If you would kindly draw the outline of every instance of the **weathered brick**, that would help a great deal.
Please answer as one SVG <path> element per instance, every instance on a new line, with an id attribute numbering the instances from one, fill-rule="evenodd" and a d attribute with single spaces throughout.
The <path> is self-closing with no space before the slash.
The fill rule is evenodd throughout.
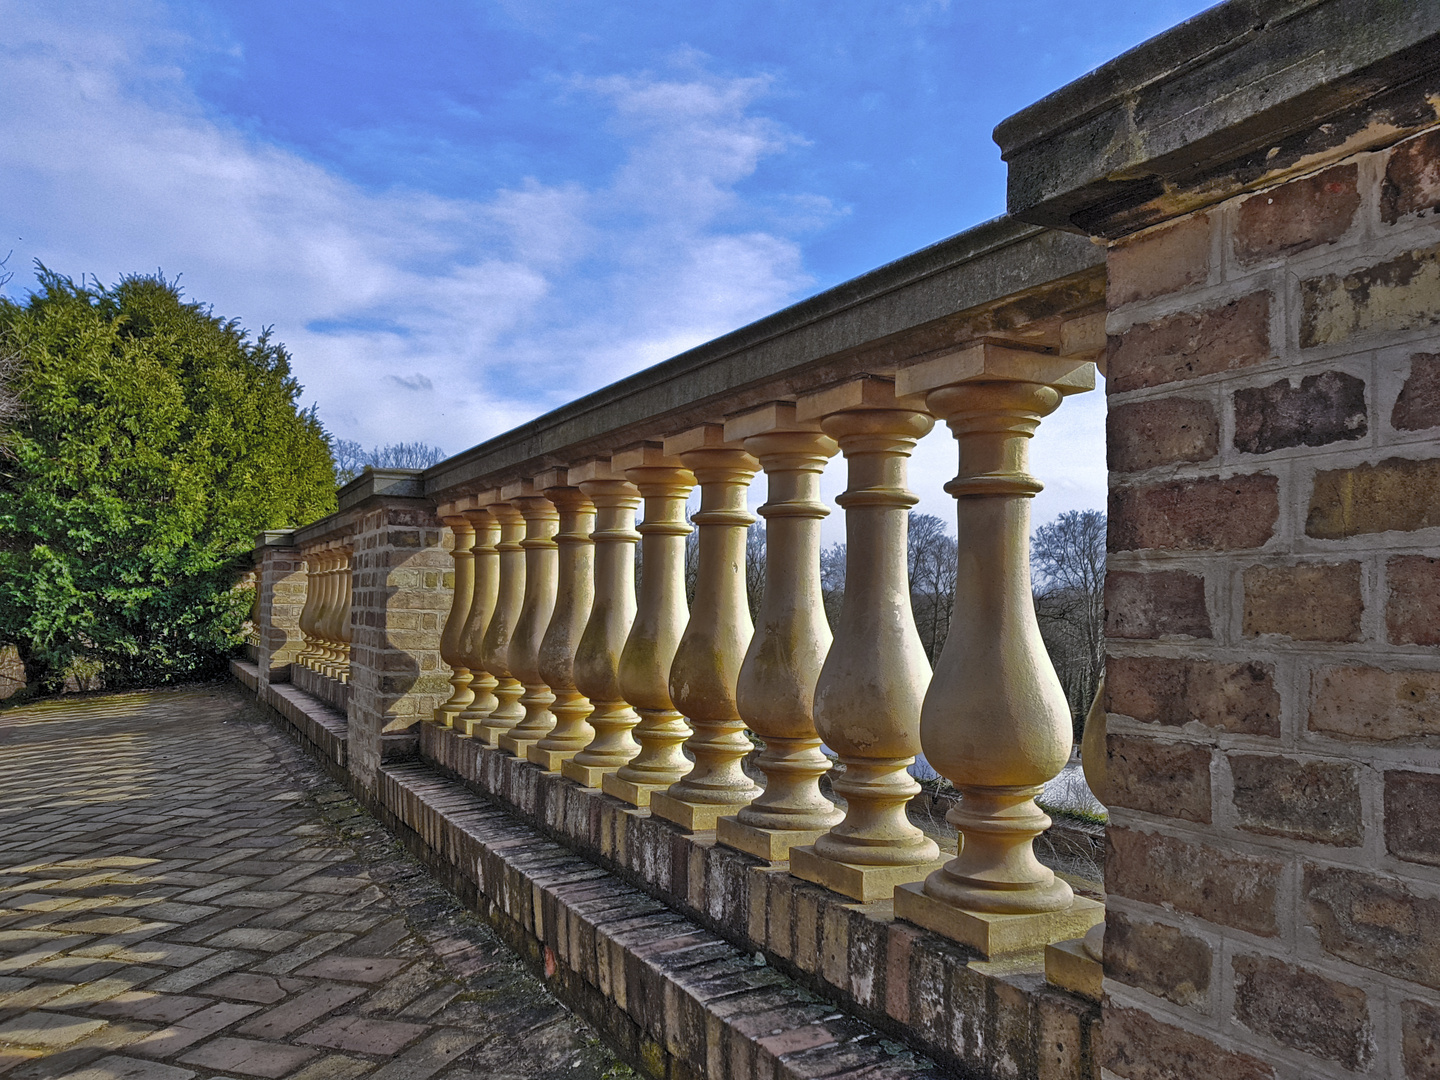
<path id="1" fill-rule="evenodd" d="M 1356 334 L 1408 331 L 1440 325 L 1440 246 L 1412 250 L 1369 268 L 1345 274 L 1326 275 L 1301 282 L 1302 313 L 1299 340 L 1302 348 L 1342 342 Z"/>
<path id="2" fill-rule="evenodd" d="M 1418 896 L 1399 882 L 1348 869 L 1306 866 L 1302 892 L 1310 923 L 1317 929 L 1322 947 L 1333 955 L 1350 962 L 1433 988 L 1440 988 L 1440 900 Z"/>
<path id="3" fill-rule="evenodd" d="M 1440 774 L 1392 770 L 1384 773 L 1384 827 L 1387 851 L 1404 860 L 1440 866 Z"/>
<path id="4" fill-rule="evenodd" d="M 1325 243 L 1333 243 L 1349 229 L 1360 203 L 1356 164 L 1334 166 L 1316 175 L 1295 180 L 1245 199 L 1240 203 L 1234 241 L 1235 256 L 1244 265 L 1280 256 L 1291 255 Z"/>
<path id="5" fill-rule="evenodd" d="M 1386 531 L 1411 531 L 1440 525 L 1440 459 L 1417 460 L 1401 458 L 1390 458 L 1377 463 L 1316 473 L 1306 524 L 1307 535 L 1321 539 L 1343 539 L 1351 536 Z"/>
<path id="6" fill-rule="evenodd" d="M 1225 664 L 1196 660 L 1155 657 L 1110 657 L 1106 661 L 1107 711 L 1121 713 L 1141 722 L 1175 726 L 1196 722 L 1218 730 L 1272 736 L 1279 736 L 1280 697 L 1274 686 L 1272 667 L 1256 662 Z"/>
<path id="7" fill-rule="evenodd" d="M 1240 389 L 1233 396 L 1235 422 L 1234 447 L 1244 453 L 1260 454 L 1298 446 L 1318 447 L 1339 441 L 1354 441 L 1368 434 L 1365 381 L 1345 372 L 1329 371 L 1302 378 L 1297 388 L 1287 378 L 1263 387 Z"/>
<path id="8" fill-rule="evenodd" d="M 1367 1068 L 1376 1055 L 1367 996 L 1363 990 L 1270 957 L 1243 955 L 1234 957 L 1235 1018 L 1251 1030 L 1303 1052 L 1335 1061 L 1355 1072 Z"/>
<path id="9" fill-rule="evenodd" d="M 1272 1067 L 1252 1056 L 1223 1049 L 1208 1039 L 1160 1021 L 1141 1010 L 1112 1006 L 1106 1008 L 1101 1053 L 1103 1066 L 1126 1080 L 1187 1080 L 1198 1077 L 1232 1080 L 1275 1080 Z"/>
<path id="10" fill-rule="evenodd" d="M 1112 309 L 1135 301 L 1151 298 L 1204 282 L 1208 276 L 1210 264 L 1210 215 L 1202 213 L 1111 246 L 1107 255 L 1107 307 Z"/>
<path id="11" fill-rule="evenodd" d="M 1105 587 L 1106 633 L 1114 638 L 1153 639 L 1168 635 L 1183 635 L 1198 638 L 1211 638 L 1212 632 L 1204 594 L 1204 578 L 1182 571 L 1147 573 L 1107 570 Z"/>
<path id="12" fill-rule="evenodd" d="M 1104 962 L 1106 976 L 1182 1005 L 1206 1006 L 1209 996 L 1213 950 L 1205 940 L 1165 924 L 1136 920 L 1111 908 L 1106 915 Z"/>
<path id="13" fill-rule="evenodd" d="M 1401 143 L 1391 151 L 1382 184 L 1380 205 L 1382 221 L 1393 225 L 1403 216 L 1432 209 L 1440 205 L 1440 131 L 1432 130 Z"/>
<path id="14" fill-rule="evenodd" d="M 1109 537 L 1111 550 L 1234 550 L 1260 547 L 1272 537 L 1279 517 L 1278 478 L 1265 473 L 1223 478 L 1210 478 L 1114 488 L 1109 495 Z"/>
<path id="15" fill-rule="evenodd" d="M 1124 333 L 1110 338 L 1107 369 L 1110 390 L 1120 392 L 1244 368 L 1266 360 L 1270 354 L 1269 328 L 1270 294 L 1261 291 L 1202 312 L 1176 314 L 1152 322 L 1136 324 Z"/>
<path id="16" fill-rule="evenodd" d="M 1359 845 L 1362 838 L 1362 815 L 1356 767 L 1327 761 L 1301 760 L 1270 754 L 1228 754 L 1234 784 L 1233 801 L 1242 830 L 1345 846 Z"/>
<path id="17" fill-rule="evenodd" d="M 1218 453 L 1219 423 L 1212 404 L 1205 400 L 1186 398 L 1164 398 L 1114 406 L 1107 413 L 1108 468 L 1121 473 L 1175 463 L 1207 461 Z"/>
<path id="18" fill-rule="evenodd" d="M 1110 805 L 1203 823 L 1211 822 L 1210 751 L 1207 747 L 1161 741 L 1146 737 L 1134 737 L 1109 734 L 1106 745 Z"/>
<path id="19" fill-rule="evenodd" d="M 1231 853 L 1214 847 L 1160 834 L 1144 833 L 1111 824 L 1107 832 L 1106 884 L 1107 892 L 1193 914 L 1208 921 L 1270 937 L 1278 932 L 1276 906 L 1284 865 L 1278 861 Z"/>
<path id="20" fill-rule="evenodd" d="M 1251 566 L 1243 572 L 1244 605 L 1242 631 L 1247 637 L 1268 634 L 1284 635 L 1296 640 L 1331 641 L 1356 641 L 1360 639 L 1363 602 L 1360 590 L 1361 570 L 1358 561 L 1333 564 L 1301 564 L 1289 567 Z"/>
<path id="21" fill-rule="evenodd" d="M 1440 645 L 1440 558 L 1421 555 L 1405 555 L 1391 558 L 1387 564 L 1388 589 L 1386 611 L 1387 632 L 1390 642 L 1399 644 Z"/>
<path id="22" fill-rule="evenodd" d="M 1417 353 L 1412 355 L 1410 372 L 1398 395 L 1391 413 L 1391 423 L 1394 428 L 1405 431 L 1424 430 L 1440 425 L 1440 353 Z"/>
<path id="23" fill-rule="evenodd" d="M 1401 1006 L 1402 1040 L 1402 1056 L 1406 1080 L 1440 1080 L 1440 1010 L 1429 1004 L 1415 1000 L 1406 1000 Z"/>
<path id="24" fill-rule="evenodd" d="M 1339 666 L 1321 669 L 1312 676 L 1311 706 L 1308 723 L 1309 729 L 1358 739 L 1391 740 L 1440 735 L 1440 672 L 1413 670 L 1386 671 L 1367 666 Z"/>

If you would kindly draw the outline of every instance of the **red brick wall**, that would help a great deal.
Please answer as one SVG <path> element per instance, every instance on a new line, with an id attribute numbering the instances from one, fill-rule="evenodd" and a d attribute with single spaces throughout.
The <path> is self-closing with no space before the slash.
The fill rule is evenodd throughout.
<path id="1" fill-rule="evenodd" d="M 1274 188 L 1245 195 L 1118 243 L 1109 254 L 1110 575 L 1107 583 L 1109 760 L 1113 791 L 1108 868 L 1106 1065 L 1124 1078 L 1349 1076 L 1440 1077 L 1440 574 L 1440 130 L 1384 150 L 1354 156 Z"/>

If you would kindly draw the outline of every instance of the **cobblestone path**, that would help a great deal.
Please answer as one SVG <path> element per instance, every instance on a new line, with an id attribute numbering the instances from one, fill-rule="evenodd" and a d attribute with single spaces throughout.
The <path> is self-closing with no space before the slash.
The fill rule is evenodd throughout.
<path id="1" fill-rule="evenodd" d="M 187 1080 L 192 1077 L 412 1080 L 632 1077 L 585 1024 L 564 1009 L 485 926 L 432 881 L 368 815 L 228 686 L 43 703 L 0 711 L 0 1073 L 7 1079 L 73 1077 L 77 1080 Z"/>

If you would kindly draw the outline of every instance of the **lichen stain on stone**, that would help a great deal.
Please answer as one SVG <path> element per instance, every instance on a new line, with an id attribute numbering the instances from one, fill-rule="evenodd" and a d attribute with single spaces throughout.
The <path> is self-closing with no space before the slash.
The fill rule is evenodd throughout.
<path id="1" fill-rule="evenodd" d="M 1301 282 L 1303 310 L 1300 340 L 1302 349 L 1339 342 L 1356 333 L 1405 331 L 1440 325 L 1440 245 L 1425 249 L 1413 249 L 1377 266 L 1345 275 L 1331 274 Z"/>

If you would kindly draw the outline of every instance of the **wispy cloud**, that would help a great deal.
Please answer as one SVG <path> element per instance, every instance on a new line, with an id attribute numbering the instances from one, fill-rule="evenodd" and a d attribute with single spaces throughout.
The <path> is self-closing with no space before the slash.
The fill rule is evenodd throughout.
<path id="1" fill-rule="evenodd" d="M 760 113 L 768 80 L 714 75 L 699 55 L 682 54 L 663 72 L 573 79 L 555 91 L 607 102 L 621 164 L 594 184 L 550 183 L 541 175 L 465 200 L 412 189 L 368 190 L 294 149 L 267 141 L 230 118 L 217 115 L 189 88 L 188 67 L 204 49 L 234 50 L 234 43 L 201 41 L 161 5 L 48 6 L 0 3 L 6 34 L 0 50 L 0 144 L 6 147 L 0 198 L 0 242 L 66 273 L 104 278 L 157 266 L 182 275 L 188 292 L 254 327 L 270 323 L 290 348 L 307 394 L 337 434 L 369 444 L 423 438 L 454 452 L 580 394 L 766 313 L 810 288 L 796 237 L 839 213 L 822 196 L 797 191 L 793 216 L 739 192 L 767 156 L 784 153 L 800 139 Z"/>

